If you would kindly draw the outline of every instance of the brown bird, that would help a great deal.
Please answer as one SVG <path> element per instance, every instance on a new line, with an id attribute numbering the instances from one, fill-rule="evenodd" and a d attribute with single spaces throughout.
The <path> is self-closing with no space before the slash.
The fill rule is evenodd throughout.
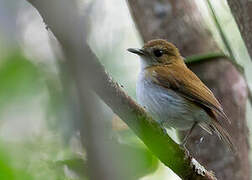
<path id="1" fill-rule="evenodd" d="M 195 126 L 198 125 L 211 134 L 216 133 L 223 142 L 228 145 L 229 148 L 234 151 L 234 146 L 228 133 L 221 125 L 220 121 L 223 120 L 230 122 L 223 110 L 222 107 L 211 91 L 207 87 L 186 65 L 183 58 L 180 54 L 179 51 L 173 44 L 161 39 L 153 40 L 148 42 L 140 49 L 129 49 L 127 50 L 140 56 L 141 62 L 141 71 L 138 78 L 137 87 L 137 100 L 152 116 L 155 119 L 168 128 L 172 127 L 179 130 L 183 130 L 190 129 L 183 141 L 181 145 L 185 146 L 188 138 Z"/>

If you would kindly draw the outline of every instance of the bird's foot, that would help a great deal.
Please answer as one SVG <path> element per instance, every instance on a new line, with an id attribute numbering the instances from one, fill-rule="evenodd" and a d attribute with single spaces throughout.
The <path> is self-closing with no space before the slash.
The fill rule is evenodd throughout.
<path id="1" fill-rule="evenodd" d="M 179 147 L 185 151 L 186 155 L 190 156 L 188 155 L 190 155 L 189 151 L 186 147 L 184 143 L 180 143 L 179 146 Z"/>

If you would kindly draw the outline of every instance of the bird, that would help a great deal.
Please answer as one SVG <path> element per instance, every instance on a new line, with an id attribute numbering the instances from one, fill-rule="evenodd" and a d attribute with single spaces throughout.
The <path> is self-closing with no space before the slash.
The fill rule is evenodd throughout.
<path id="1" fill-rule="evenodd" d="M 142 48 L 132 48 L 126 49 L 130 52 L 140 56 L 140 71 L 136 86 L 136 92 L 137 102 L 156 120 L 163 126 L 166 128 L 173 128 L 179 130 L 189 130 L 181 144 L 184 148 L 194 128 L 198 125 L 210 134 L 216 133 L 222 142 L 227 145 L 230 150 L 235 151 L 235 148 L 231 137 L 222 124 L 225 122 L 231 123 L 229 119 L 225 113 L 221 105 L 210 90 L 186 65 L 182 56 L 176 46 L 164 39 L 156 39 L 148 41 Z"/>

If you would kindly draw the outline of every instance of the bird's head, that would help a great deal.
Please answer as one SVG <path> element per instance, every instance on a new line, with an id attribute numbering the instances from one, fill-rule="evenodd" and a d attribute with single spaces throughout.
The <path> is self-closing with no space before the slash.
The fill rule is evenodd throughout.
<path id="1" fill-rule="evenodd" d="M 159 39 L 155 39 L 157 40 L 152 40 L 146 43 L 141 49 L 133 48 L 129 48 L 128 51 L 136 54 L 140 56 L 143 62 L 144 67 L 147 67 L 155 65 L 163 65 L 172 63 L 183 60 L 181 57 L 181 56 L 178 49 L 171 43 L 165 40 Z"/>

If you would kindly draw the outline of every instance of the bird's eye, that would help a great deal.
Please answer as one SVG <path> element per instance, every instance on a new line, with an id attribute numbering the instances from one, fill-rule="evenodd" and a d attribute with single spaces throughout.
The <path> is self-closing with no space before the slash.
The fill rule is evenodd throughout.
<path id="1" fill-rule="evenodd" d="M 163 54 L 163 52 L 164 51 L 160 50 L 157 49 L 153 51 L 154 55 L 157 57 L 161 57 Z"/>

